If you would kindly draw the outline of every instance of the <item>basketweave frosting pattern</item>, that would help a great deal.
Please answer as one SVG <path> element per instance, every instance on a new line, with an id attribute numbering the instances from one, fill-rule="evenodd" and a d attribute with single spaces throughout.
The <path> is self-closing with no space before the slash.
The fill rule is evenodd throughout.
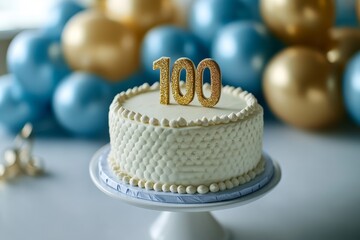
<path id="1" fill-rule="evenodd" d="M 111 150 L 111 157 L 114 158 L 121 170 L 131 176 L 148 181 L 182 185 L 208 185 L 215 182 L 227 180 L 233 177 L 240 176 L 255 168 L 261 159 L 263 122 L 262 117 L 262 108 L 258 105 L 248 116 L 241 121 L 203 127 L 169 128 L 140 123 L 120 116 L 114 108 L 110 108 L 109 119 Z"/>

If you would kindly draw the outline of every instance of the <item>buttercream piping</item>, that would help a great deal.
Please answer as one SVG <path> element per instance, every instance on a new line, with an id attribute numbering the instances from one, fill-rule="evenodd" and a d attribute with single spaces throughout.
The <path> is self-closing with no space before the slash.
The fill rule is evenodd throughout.
<path id="1" fill-rule="evenodd" d="M 262 158 L 255 167 L 251 170 L 237 177 L 233 177 L 224 181 L 217 182 L 211 183 L 207 185 L 202 184 L 197 186 L 189 185 L 181 185 L 165 183 L 156 182 L 148 181 L 129 176 L 129 175 L 121 171 L 120 168 L 111 156 L 108 161 L 109 161 L 109 165 L 117 176 L 119 180 L 126 184 L 128 184 L 137 187 L 143 188 L 147 190 L 152 190 L 160 192 L 168 192 L 184 194 L 194 194 L 198 193 L 201 194 L 205 194 L 209 192 L 215 192 L 227 190 L 244 184 L 250 181 L 263 172 L 265 168 L 265 160 Z"/>
<path id="2" fill-rule="evenodd" d="M 128 116 L 128 117 L 130 120 L 134 120 L 134 118 L 136 114 L 135 112 L 131 111 Z"/>
<path id="3" fill-rule="evenodd" d="M 169 120 L 165 118 L 164 118 L 162 119 L 161 120 L 161 125 L 164 127 L 169 127 Z"/>
<path id="4" fill-rule="evenodd" d="M 157 126 L 159 125 L 159 120 L 155 118 L 150 118 L 149 123 L 150 125 Z"/>
<path id="5" fill-rule="evenodd" d="M 125 118 L 146 124 L 157 126 L 176 128 L 183 127 L 209 126 L 232 122 L 236 122 L 242 120 L 247 117 L 262 109 L 258 104 L 256 98 L 252 94 L 242 90 L 241 88 L 236 88 L 232 86 L 223 86 L 222 89 L 223 93 L 231 94 L 236 97 L 242 98 L 246 102 L 247 106 L 239 111 L 231 113 L 228 115 L 218 116 L 214 116 L 211 120 L 205 117 L 193 120 L 187 121 L 183 118 L 176 119 L 172 119 L 150 120 L 150 117 L 145 115 L 143 117 L 140 113 L 136 113 L 124 108 L 122 105 L 126 100 L 133 96 L 149 91 L 159 90 L 159 82 L 155 82 L 151 87 L 148 83 L 144 83 L 143 85 L 129 89 L 116 95 L 113 102 L 109 108 L 117 109 L 117 114 L 121 114 L 121 117 Z M 211 88 L 211 85 L 205 82 L 204 87 L 207 88 Z M 180 85 L 183 86 L 186 82 L 181 81 Z"/>

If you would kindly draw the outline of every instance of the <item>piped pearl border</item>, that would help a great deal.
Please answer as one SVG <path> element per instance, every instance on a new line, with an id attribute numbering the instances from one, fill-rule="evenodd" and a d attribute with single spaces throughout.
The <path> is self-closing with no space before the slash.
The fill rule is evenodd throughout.
<path id="1" fill-rule="evenodd" d="M 197 185 L 199 186 L 187 185 L 189 186 L 148 181 L 132 177 L 121 170 L 119 166 L 112 157 L 108 158 L 109 165 L 114 173 L 118 178 L 121 181 L 126 184 L 130 184 L 132 186 L 143 188 L 147 190 L 153 190 L 159 192 L 169 192 L 183 194 L 194 194 L 198 193 L 201 194 L 205 194 L 211 192 L 215 193 L 216 192 L 232 189 L 233 188 L 246 183 L 252 180 L 257 176 L 263 172 L 265 168 L 265 161 L 263 156 L 255 168 L 244 174 L 240 176 L 231 178 L 227 180 L 209 184 L 210 185 Z"/>
<path id="2" fill-rule="evenodd" d="M 243 109 L 237 112 L 234 112 L 227 115 L 215 116 L 213 118 L 209 119 L 205 117 L 190 121 L 186 121 L 184 118 L 180 117 L 177 119 L 161 119 L 161 120 L 126 109 L 122 105 L 127 99 L 145 92 L 159 90 L 160 86 L 158 81 L 151 86 L 147 82 L 140 86 L 122 92 L 116 95 L 110 107 L 111 112 L 114 112 L 123 118 L 132 120 L 141 123 L 156 126 L 169 127 L 174 128 L 217 125 L 241 121 L 261 109 L 261 106 L 257 102 L 256 98 L 252 94 L 242 90 L 241 88 L 237 88 L 230 86 L 226 86 L 222 87 L 222 93 L 231 94 L 234 96 L 245 100 L 247 106 Z M 206 89 L 211 89 L 211 85 L 205 82 L 204 87 Z M 180 80 L 180 87 L 185 87 L 185 82 Z"/>

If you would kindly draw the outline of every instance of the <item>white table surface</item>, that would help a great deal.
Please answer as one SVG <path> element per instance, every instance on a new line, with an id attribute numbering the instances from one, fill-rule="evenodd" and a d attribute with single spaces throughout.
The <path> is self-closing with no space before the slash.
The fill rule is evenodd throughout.
<path id="1" fill-rule="evenodd" d="M 330 132 L 316 133 L 303 132 L 277 122 L 267 122 L 264 135 L 264 150 L 280 163 L 282 170 L 282 180 L 274 190 L 263 198 L 245 206 L 213 212 L 214 216 L 227 228 L 232 232 L 233 239 L 277 239 L 300 239 L 360 239 L 360 128 L 352 126 L 341 127 Z M 47 175 L 40 178 L 23 177 L 10 183 L 0 184 L 0 240 L 13 240 L 34 239 L 38 240 L 95 239 L 124 239 L 149 240 L 148 233 L 149 226 L 159 214 L 158 212 L 134 207 L 111 198 L 99 191 L 90 180 L 88 166 L 92 156 L 106 141 L 96 140 L 73 139 L 64 137 L 56 138 L 40 137 L 36 139 L 34 152 L 46 159 Z M 13 137 L 0 130 L 0 151 L 11 145 Z"/>

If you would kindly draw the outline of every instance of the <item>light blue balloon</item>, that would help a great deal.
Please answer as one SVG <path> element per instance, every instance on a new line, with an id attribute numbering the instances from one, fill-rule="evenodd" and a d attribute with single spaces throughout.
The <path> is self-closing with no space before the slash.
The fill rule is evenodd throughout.
<path id="1" fill-rule="evenodd" d="M 267 63 L 276 51 L 279 45 L 263 25 L 253 22 L 238 21 L 225 26 L 219 33 L 215 39 L 212 48 L 212 58 L 217 61 L 222 71 L 223 84 L 226 84 L 240 87 L 258 96 L 261 96 L 261 82 L 263 71 Z"/>
<path id="2" fill-rule="evenodd" d="M 145 37 L 142 44 L 141 53 L 141 61 L 146 74 L 151 82 L 158 81 L 159 77 L 159 70 L 153 71 L 153 62 L 161 57 L 165 56 L 171 58 L 171 66 L 178 58 L 185 57 L 190 58 L 197 65 L 202 59 L 206 58 L 207 54 L 206 50 L 201 46 L 200 42 L 196 39 L 194 35 L 184 30 L 174 26 L 164 26 L 155 28 L 148 32 Z"/>
<path id="3" fill-rule="evenodd" d="M 243 2 L 239 0 L 196 0 L 192 6 L 189 13 L 189 26 L 191 30 L 201 41 L 206 47 L 210 47 L 215 37 L 219 30 L 227 24 L 239 20 L 252 20 L 253 18 L 251 9 Z"/>
<path id="4" fill-rule="evenodd" d="M 0 77 L 0 124 L 4 126 L 8 130 L 12 132 L 17 132 L 28 122 L 34 123 L 42 117 L 46 111 L 46 106 L 38 102 L 33 100 L 32 98 L 28 98 L 22 88 L 16 82 L 13 75 L 5 75 Z"/>
<path id="5" fill-rule="evenodd" d="M 260 9 L 260 0 L 241 0 L 247 7 L 250 10 L 252 18 L 254 21 L 263 22 Z"/>
<path id="6" fill-rule="evenodd" d="M 101 78 L 92 74 L 80 72 L 74 72 L 61 82 L 61 83 L 56 90 L 52 101 L 53 110 L 57 119 L 62 126 L 73 134 L 83 136 L 96 136 L 104 134 L 108 128 L 108 114 L 109 106 L 112 100 L 113 94 L 110 85 Z"/>
<path id="7" fill-rule="evenodd" d="M 129 77 L 125 79 L 123 79 L 117 82 L 111 84 L 111 86 L 113 93 L 114 97 L 117 93 L 123 92 L 121 91 L 126 91 L 127 89 L 142 85 L 143 84 L 147 81 L 150 85 L 151 84 L 146 77 L 143 71 L 139 71 L 139 72 L 133 74 Z"/>
<path id="8" fill-rule="evenodd" d="M 360 52 L 351 59 L 347 66 L 345 70 L 343 82 L 343 93 L 345 106 L 348 112 L 355 122 L 360 126 Z"/>
<path id="9" fill-rule="evenodd" d="M 358 26 L 358 21 L 356 11 L 356 1 L 358 0 L 336 0 L 335 3 L 336 16 L 335 25 L 338 26 L 345 26 L 354 27 Z"/>
<path id="10" fill-rule="evenodd" d="M 28 95 L 38 100 L 45 102 L 49 102 L 57 85 L 70 71 L 64 60 L 61 49 L 60 42 L 56 41 L 40 32 L 36 31 L 24 31 L 16 36 L 9 46 L 7 58 L 8 67 Z"/>
<path id="11" fill-rule="evenodd" d="M 84 10 L 85 8 L 74 1 L 65 0 L 56 3 L 48 13 L 46 19 L 43 29 L 46 33 L 48 35 L 50 35 L 60 39 L 63 30 L 66 24 L 70 19 L 72 17 L 76 14 Z"/>

